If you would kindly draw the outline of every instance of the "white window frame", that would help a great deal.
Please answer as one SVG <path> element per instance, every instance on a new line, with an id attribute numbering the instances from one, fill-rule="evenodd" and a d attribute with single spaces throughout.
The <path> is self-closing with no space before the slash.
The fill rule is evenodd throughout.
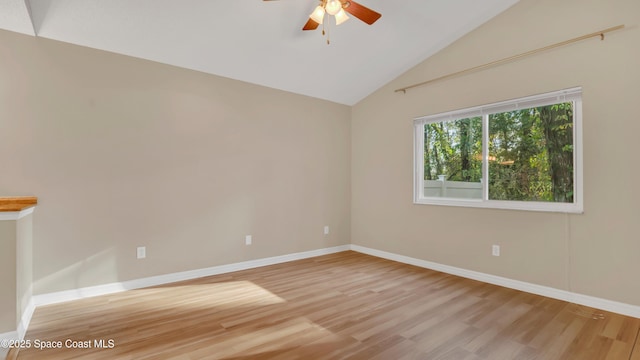
<path id="1" fill-rule="evenodd" d="M 443 113 L 420 117 L 414 119 L 414 204 L 436 205 L 518 210 L 572 213 L 583 213 L 583 161 L 582 138 L 582 91 L 580 87 L 567 89 L 490 104 Z M 488 196 L 488 181 L 482 181 L 482 199 L 469 199 L 434 197 L 424 197 L 424 124 L 474 117 L 482 117 L 483 145 L 482 179 L 489 179 L 488 173 L 489 139 L 488 119 L 491 114 L 556 104 L 564 102 L 573 102 L 573 148 L 574 184 L 573 203 L 522 201 L 490 200 Z"/>

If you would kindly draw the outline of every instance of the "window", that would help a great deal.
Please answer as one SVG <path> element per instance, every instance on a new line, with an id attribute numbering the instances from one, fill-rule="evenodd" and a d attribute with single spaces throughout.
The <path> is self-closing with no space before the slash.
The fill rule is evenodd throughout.
<path id="1" fill-rule="evenodd" d="M 582 193 L 581 115 L 581 88 L 575 88 L 414 119 L 415 138 L 414 143 L 414 203 L 427 204 L 579 213 L 583 212 Z"/>

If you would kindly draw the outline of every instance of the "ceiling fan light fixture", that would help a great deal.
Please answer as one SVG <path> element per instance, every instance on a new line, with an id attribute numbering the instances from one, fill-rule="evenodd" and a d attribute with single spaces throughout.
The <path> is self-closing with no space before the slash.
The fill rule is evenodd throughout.
<path id="1" fill-rule="evenodd" d="M 342 8 L 335 16 L 336 24 L 337 25 L 339 25 L 348 20 L 349 18 L 346 13 Z"/>
<path id="2" fill-rule="evenodd" d="M 323 22 L 324 17 L 325 13 L 325 9 L 321 6 L 317 6 L 310 16 L 308 17 L 310 18 L 314 21 L 319 24 L 322 24 Z"/>
<path id="3" fill-rule="evenodd" d="M 341 11 L 342 9 L 342 3 L 338 0 L 330 0 L 326 3 L 325 7 L 326 11 L 329 15 L 335 15 Z"/>

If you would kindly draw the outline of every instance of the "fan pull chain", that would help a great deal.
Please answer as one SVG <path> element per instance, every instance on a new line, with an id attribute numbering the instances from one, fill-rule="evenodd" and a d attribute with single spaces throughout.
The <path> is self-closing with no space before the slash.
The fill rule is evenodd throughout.
<path id="1" fill-rule="evenodd" d="M 330 27 L 327 23 L 326 29 L 326 33 L 327 39 L 326 38 L 327 45 L 330 45 Z M 323 21 L 323 33 L 322 31 L 323 37 L 325 34 L 325 25 L 327 22 L 328 21 Z M 328 18 L 327 20 L 329 20 Z"/>

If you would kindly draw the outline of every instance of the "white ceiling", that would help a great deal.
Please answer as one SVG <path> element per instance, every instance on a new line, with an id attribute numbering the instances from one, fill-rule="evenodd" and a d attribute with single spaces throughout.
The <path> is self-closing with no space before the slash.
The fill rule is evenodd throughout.
<path id="1" fill-rule="evenodd" d="M 173 65 L 349 105 L 353 105 L 380 87 L 512 5 L 519 0 L 361 0 L 357 2 L 382 14 L 382 18 L 370 26 L 353 17 L 339 26 L 329 25 L 331 44 L 327 45 L 319 30 L 305 32 L 301 30 L 309 14 L 317 4 L 317 0 L 284 0 L 278 1 L 242 0 L 0 0 L 0 28 Z"/>

